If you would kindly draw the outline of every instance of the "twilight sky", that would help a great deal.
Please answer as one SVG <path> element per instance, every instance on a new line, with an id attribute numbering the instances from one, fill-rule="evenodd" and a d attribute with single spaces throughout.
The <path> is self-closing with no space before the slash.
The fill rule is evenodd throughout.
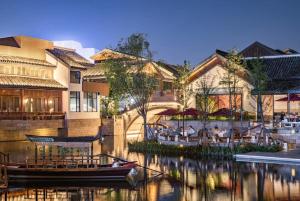
<path id="1" fill-rule="evenodd" d="M 214 52 L 216 48 L 226 50 L 233 48 L 242 49 L 254 41 L 259 41 L 269 46 L 278 49 L 290 47 L 300 52 L 300 0 L 294 0 L 164 0 L 55 0 L 0 0 L 0 37 L 19 35 L 26 35 L 51 40 L 76 40 L 82 43 L 84 47 L 93 47 L 99 49 L 107 47 L 114 47 L 120 39 L 136 32 L 147 33 L 152 49 L 155 53 L 155 58 L 174 64 L 182 64 L 184 59 L 190 60 L 193 66 Z"/>

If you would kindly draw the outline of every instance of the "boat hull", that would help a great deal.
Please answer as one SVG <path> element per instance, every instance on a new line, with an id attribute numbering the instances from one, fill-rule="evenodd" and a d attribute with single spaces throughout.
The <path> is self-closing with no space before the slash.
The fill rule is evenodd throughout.
<path id="1" fill-rule="evenodd" d="M 29 168 L 11 167 L 7 167 L 8 181 L 9 183 L 13 182 L 40 181 L 81 181 L 85 180 L 92 181 L 120 181 L 125 180 L 127 176 L 131 169 L 135 167 L 135 164 L 130 164 L 120 167 L 114 168 L 110 167 L 92 168 L 72 168 L 68 169 L 64 168 Z"/>

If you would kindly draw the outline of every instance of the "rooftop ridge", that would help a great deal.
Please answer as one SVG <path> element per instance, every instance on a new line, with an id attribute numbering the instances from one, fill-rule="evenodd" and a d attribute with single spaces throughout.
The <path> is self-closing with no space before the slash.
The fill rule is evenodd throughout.
<path id="1" fill-rule="evenodd" d="M 296 57 L 300 57 L 300 54 L 291 54 L 287 55 L 275 55 L 269 56 L 253 57 L 246 57 L 243 59 L 247 60 L 256 59 L 258 58 L 261 59 L 268 59 L 279 58 L 283 58 Z"/>
<path id="2" fill-rule="evenodd" d="M 59 46 L 52 46 L 55 48 L 63 50 L 71 51 L 76 52 L 76 49 L 70 48 Z"/>

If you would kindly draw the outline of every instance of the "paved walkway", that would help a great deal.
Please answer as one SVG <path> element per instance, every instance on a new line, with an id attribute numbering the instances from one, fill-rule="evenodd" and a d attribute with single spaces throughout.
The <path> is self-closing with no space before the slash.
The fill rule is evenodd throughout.
<path id="1" fill-rule="evenodd" d="M 235 157 L 237 161 L 252 162 L 274 163 L 279 164 L 293 164 L 300 165 L 300 147 L 298 147 L 295 149 L 287 151 L 283 151 L 274 153 L 268 152 L 251 152 L 243 154 L 236 154 Z"/>

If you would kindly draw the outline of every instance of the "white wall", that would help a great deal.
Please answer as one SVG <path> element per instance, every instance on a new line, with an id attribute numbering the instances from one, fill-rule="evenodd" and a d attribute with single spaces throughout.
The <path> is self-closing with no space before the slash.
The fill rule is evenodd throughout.
<path id="1" fill-rule="evenodd" d="M 53 72 L 53 78 L 64 86 L 69 89 L 67 91 L 63 91 L 62 96 L 62 106 L 63 112 L 66 112 L 66 118 L 69 119 L 99 119 L 100 117 L 100 105 L 99 96 L 97 95 L 97 106 L 98 111 L 96 112 L 84 112 L 83 109 L 83 100 L 84 95 L 82 89 L 82 79 L 80 84 L 70 83 L 70 68 L 65 64 L 51 55 L 46 53 L 46 57 L 47 61 L 55 65 L 56 65 L 56 67 Z M 80 112 L 71 112 L 70 109 L 69 105 L 70 91 L 79 91 L 80 93 Z"/>
<path id="2" fill-rule="evenodd" d="M 222 67 L 218 65 L 217 65 L 210 70 L 190 83 L 190 84 L 195 94 L 197 90 L 198 89 L 202 87 L 200 85 L 199 87 L 199 82 L 203 77 L 207 77 L 208 81 L 207 81 L 209 85 L 212 83 L 213 88 L 216 88 L 215 91 L 217 94 L 217 91 L 221 91 L 222 88 L 226 88 L 226 87 L 219 84 L 223 77 L 225 73 L 226 75 L 226 70 Z M 238 83 L 238 87 L 242 88 L 243 100 L 243 109 L 246 111 L 254 113 L 256 112 L 256 98 L 250 94 L 251 92 L 252 87 L 249 83 L 242 79 L 240 79 Z M 196 107 L 196 103 L 195 96 L 196 95 L 192 96 L 188 102 L 189 107 Z M 226 93 L 225 90 L 224 93 Z"/>

